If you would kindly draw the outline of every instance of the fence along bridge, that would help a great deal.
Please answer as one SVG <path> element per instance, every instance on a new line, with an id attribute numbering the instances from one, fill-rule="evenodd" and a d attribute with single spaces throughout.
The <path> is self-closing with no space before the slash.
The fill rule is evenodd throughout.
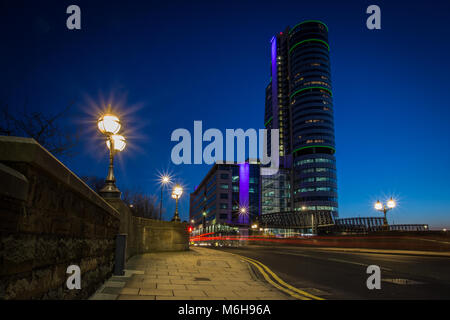
<path id="1" fill-rule="evenodd" d="M 347 232 L 361 232 L 392 231 L 428 231 L 429 229 L 427 224 L 405 224 L 389 225 L 387 231 L 384 227 L 384 217 L 359 217 L 335 219 L 330 212 L 321 212 L 319 211 L 314 213 L 293 212 L 284 212 L 265 214 L 261 215 L 261 227 L 287 229 L 316 228 L 333 227 L 334 231 Z"/>

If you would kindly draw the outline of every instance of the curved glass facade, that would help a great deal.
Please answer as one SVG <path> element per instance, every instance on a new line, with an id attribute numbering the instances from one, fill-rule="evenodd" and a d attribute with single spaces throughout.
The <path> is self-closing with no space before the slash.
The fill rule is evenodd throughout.
<path id="1" fill-rule="evenodd" d="M 267 129 L 279 129 L 280 137 L 279 156 L 288 158 L 292 165 L 290 184 L 290 201 L 291 211 L 299 211 L 309 215 L 316 213 L 338 217 L 337 188 L 333 104 L 333 97 L 329 57 L 330 47 L 328 40 L 328 28 L 323 22 L 316 20 L 307 20 L 276 34 L 271 41 L 271 80 L 266 89 L 266 99 L 264 124 Z"/>
<path id="2" fill-rule="evenodd" d="M 291 118 L 293 169 L 293 202 L 294 210 L 307 212 L 316 211 L 331 211 L 332 215 L 337 216 L 337 192 L 334 127 L 331 78 L 329 57 L 328 28 L 324 23 L 314 20 L 309 20 L 301 23 L 290 29 L 288 41 L 289 45 L 288 54 L 290 79 L 289 77 Z"/>

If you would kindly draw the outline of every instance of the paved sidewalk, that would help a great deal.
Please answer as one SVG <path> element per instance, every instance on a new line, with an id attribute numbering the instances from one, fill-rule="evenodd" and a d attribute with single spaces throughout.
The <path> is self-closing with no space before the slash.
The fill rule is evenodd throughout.
<path id="1" fill-rule="evenodd" d="M 291 298 L 282 293 L 267 283 L 257 278 L 251 270 L 248 264 L 232 254 L 216 250 L 195 247 L 188 251 L 164 253 L 150 253 L 132 257 L 127 263 L 127 268 L 124 276 L 113 276 L 89 299 L 98 300 L 224 300 L 286 300 Z"/>

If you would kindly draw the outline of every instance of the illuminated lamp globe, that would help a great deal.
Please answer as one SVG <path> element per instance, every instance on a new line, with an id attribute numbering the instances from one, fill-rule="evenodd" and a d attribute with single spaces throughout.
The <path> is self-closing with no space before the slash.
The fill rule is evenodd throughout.
<path id="1" fill-rule="evenodd" d="M 180 185 L 176 185 L 173 190 L 172 195 L 176 195 L 174 196 L 178 198 L 182 196 L 183 191 L 182 187 Z"/>
<path id="2" fill-rule="evenodd" d="M 396 206 L 396 202 L 391 198 L 390 199 L 387 203 L 388 208 L 392 208 L 391 209 L 395 207 Z"/>
<path id="3" fill-rule="evenodd" d="M 98 127 L 100 131 L 104 134 L 114 134 L 118 133 L 121 127 L 120 121 L 118 117 L 114 115 L 110 114 L 105 114 L 98 119 Z"/>
<path id="4" fill-rule="evenodd" d="M 380 201 L 377 201 L 374 206 L 376 210 L 382 210 L 382 206 L 383 207 Z"/>
<path id="5" fill-rule="evenodd" d="M 121 135 L 112 135 L 111 138 L 113 140 L 114 144 L 114 150 L 117 151 L 121 151 L 125 149 L 126 143 L 125 138 Z M 110 144 L 110 140 L 108 139 L 106 142 L 108 149 L 112 148 L 111 147 Z"/>
<path id="6" fill-rule="evenodd" d="M 161 179 L 161 183 L 165 184 L 169 182 L 170 182 L 170 177 L 168 176 L 163 176 Z"/>

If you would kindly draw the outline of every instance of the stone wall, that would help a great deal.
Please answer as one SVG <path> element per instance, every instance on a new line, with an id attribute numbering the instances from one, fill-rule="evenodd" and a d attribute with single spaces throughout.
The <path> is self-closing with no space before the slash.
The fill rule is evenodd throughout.
<path id="1" fill-rule="evenodd" d="M 172 222 L 149 219 L 132 216 L 131 211 L 125 203 L 119 199 L 106 199 L 120 214 L 120 233 L 127 234 L 127 258 L 137 254 L 152 252 L 171 251 L 180 251 L 189 249 L 189 236 L 186 223 Z"/>
<path id="2" fill-rule="evenodd" d="M 114 263 L 115 235 L 119 232 L 120 220 L 119 213 L 60 162 L 32 139 L 0 136 L 0 299 L 81 299 L 89 297 L 112 272 Z M 66 270 L 72 263 L 81 267 L 81 290 L 68 290 L 65 285 L 67 277 Z"/>

